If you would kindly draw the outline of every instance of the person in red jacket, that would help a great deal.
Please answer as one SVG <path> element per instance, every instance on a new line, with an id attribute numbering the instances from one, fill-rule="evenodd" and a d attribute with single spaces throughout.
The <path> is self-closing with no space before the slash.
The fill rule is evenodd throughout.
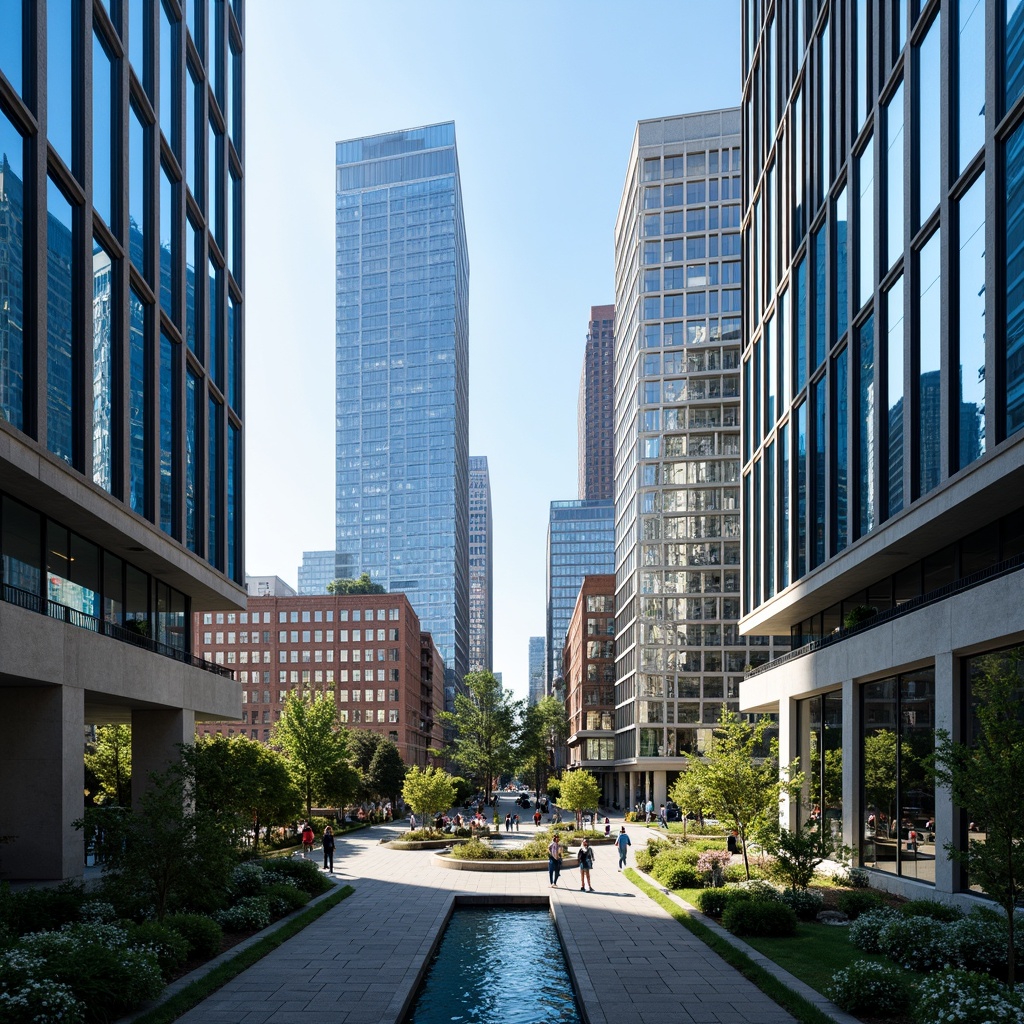
<path id="1" fill-rule="evenodd" d="M 315 838 L 314 832 L 312 827 L 308 822 L 304 824 L 301 833 L 301 837 L 303 856 L 312 852 Z"/>

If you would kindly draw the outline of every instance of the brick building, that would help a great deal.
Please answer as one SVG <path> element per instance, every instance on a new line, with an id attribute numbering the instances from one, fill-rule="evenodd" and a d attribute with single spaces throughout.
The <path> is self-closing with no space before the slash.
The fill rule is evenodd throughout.
<path id="1" fill-rule="evenodd" d="M 605 803 L 610 803 L 615 740 L 614 725 L 615 702 L 614 698 L 615 626 L 614 604 L 615 574 L 595 574 L 584 577 L 566 635 L 562 654 L 567 713 L 569 721 L 568 762 L 570 769 L 585 768 L 593 772 L 601 783 Z"/>
<path id="2" fill-rule="evenodd" d="M 427 765 L 429 747 L 441 746 L 442 738 L 437 712 L 443 709 L 444 664 L 429 633 L 422 632 L 418 617 L 404 594 L 325 595 L 249 597 L 245 612 L 198 612 L 194 617 L 194 649 L 206 659 L 234 671 L 242 689 L 242 721 L 204 722 L 197 731 L 201 735 L 240 733 L 267 742 L 289 691 L 318 692 L 333 696 L 343 725 L 377 732 L 394 741 L 407 765 Z"/>

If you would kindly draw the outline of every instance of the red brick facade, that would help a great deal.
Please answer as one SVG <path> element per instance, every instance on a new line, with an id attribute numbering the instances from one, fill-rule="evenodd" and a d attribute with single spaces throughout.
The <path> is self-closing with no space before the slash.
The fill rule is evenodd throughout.
<path id="1" fill-rule="evenodd" d="M 241 733 L 266 742 L 290 690 L 331 694 L 345 726 L 372 730 L 394 741 L 407 765 L 425 765 L 432 762 L 426 750 L 442 745 L 442 731 L 437 715 L 443 708 L 444 665 L 430 635 L 421 631 L 418 617 L 404 594 L 335 596 L 249 597 L 245 612 L 197 612 L 194 617 L 194 650 L 206 659 L 232 669 L 242 689 L 243 717 L 241 722 L 197 722 L 198 735 Z"/>

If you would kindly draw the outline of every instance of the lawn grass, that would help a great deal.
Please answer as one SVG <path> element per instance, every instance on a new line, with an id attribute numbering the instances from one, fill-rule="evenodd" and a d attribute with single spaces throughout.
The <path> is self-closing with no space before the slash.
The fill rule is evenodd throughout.
<path id="1" fill-rule="evenodd" d="M 744 953 L 722 938 L 657 889 L 647 883 L 632 869 L 627 869 L 624 873 L 627 878 L 681 924 L 778 1004 L 788 1011 L 802 1024 L 834 1024 L 833 1019 L 804 998 L 790 989 Z"/>
<path id="2" fill-rule="evenodd" d="M 152 1010 L 136 1018 L 132 1024 L 170 1024 L 228 982 L 240 974 L 335 906 L 355 891 L 351 886 L 346 885 L 301 913 L 277 930 L 218 966 Z"/>

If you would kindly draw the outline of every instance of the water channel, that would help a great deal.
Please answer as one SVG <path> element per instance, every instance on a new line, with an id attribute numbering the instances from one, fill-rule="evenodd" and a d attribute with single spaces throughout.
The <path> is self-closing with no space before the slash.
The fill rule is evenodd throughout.
<path id="1" fill-rule="evenodd" d="M 405 1024 L 543 1024 L 580 1024 L 581 1018 L 554 922 L 547 907 L 466 907 L 455 909 Z"/>

